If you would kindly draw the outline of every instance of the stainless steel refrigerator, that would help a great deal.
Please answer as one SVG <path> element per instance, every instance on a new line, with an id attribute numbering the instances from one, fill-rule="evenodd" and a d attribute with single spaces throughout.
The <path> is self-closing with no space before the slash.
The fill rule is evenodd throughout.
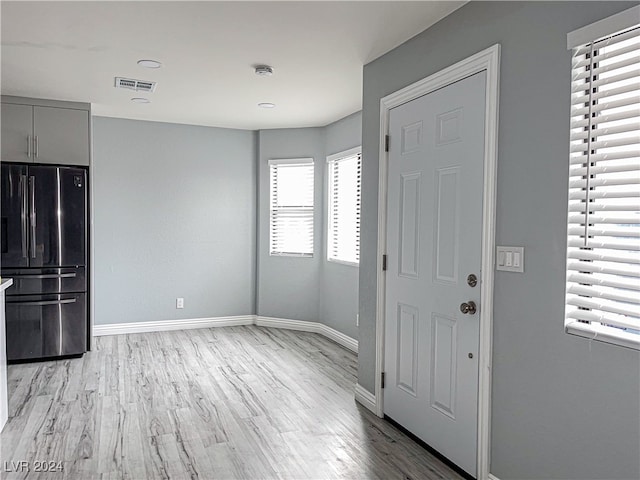
<path id="1" fill-rule="evenodd" d="M 87 350 L 88 340 L 87 261 L 88 217 L 87 172 L 84 168 L 61 166 L 48 166 L 2 163 L 1 170 L 1 276 L 14 279 L 13 286 L 6 291 L 6 320 L 7 356 L 9 361 L 21 361 L 83 354 Z"/>

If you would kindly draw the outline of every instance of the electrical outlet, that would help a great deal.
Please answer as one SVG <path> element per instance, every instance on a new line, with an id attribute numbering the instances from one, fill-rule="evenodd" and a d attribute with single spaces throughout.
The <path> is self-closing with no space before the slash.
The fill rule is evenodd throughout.
<path id="1" fill-rule="evenodd" d="M 358 328 L 359 324 L 359 314 L 356 314 L 356 325 Z"/>
<path id="2" fill-rule="evenodd" d="M 184 307 L 184 298 L 177 298 L 176 301 L 176 308 L 179 309 L 183 309 Z"/>

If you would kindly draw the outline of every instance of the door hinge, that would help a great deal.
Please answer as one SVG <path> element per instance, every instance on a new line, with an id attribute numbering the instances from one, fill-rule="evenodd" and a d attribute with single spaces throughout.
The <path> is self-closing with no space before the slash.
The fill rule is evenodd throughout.
<path id="1" fill-rule="evenodd" d="M 390 137 L 389 135 L 385 135 L 385 152 L 389 152 L 390 144 Z"/>
<path id="2" fill-rule="evenodd" d="M 381 388 L 384 389 L 385 387 L 385 372 L 382 372 L 381 375 Z"/>
<path id="3" fill-rule="evenodd" d="M 386 271 L 387 269 L 387 256 L 385 253 L 382 258 L 382 271 Z"/>

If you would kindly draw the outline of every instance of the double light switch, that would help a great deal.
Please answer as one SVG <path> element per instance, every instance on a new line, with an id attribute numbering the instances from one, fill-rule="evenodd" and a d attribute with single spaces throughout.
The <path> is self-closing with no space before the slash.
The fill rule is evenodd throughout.
<path id="1" fill-rule="evenodd" d="M 524 247 L 502 246 L 497 246 L 496 269 L 501 271 L 520 272 L 524 272 Z"/>

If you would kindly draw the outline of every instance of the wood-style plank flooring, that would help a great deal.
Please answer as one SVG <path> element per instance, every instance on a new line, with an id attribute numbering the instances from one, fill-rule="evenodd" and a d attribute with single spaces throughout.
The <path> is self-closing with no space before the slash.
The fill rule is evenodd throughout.
<path id="1" fill-rule="evenodd" d="M 353 393 L 357 366 L 355 354 L 316 334 L 249 326 L 98 337 L 93 351 L 78 359 L 74 359 L 9 366 L 10 419 L 0 436 L 0 476 L 4 479 L 264 479 L 456 479 L 462 478 L 390 424 L 378 418 L 355 402 Z M 62 468 L 62 472 L 36 473 L 36 466 Z"/>

